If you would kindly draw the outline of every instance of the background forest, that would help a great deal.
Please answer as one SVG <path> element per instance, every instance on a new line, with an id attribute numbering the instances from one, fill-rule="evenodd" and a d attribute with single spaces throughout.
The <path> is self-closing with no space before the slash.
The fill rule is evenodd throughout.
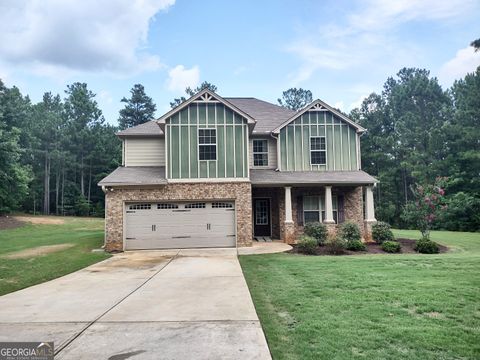
<path id="1" fill-rule="evenodd" d="M 362 169 L 381 180 L 375 190 L 377 218 L 398 227 L 405 227 L 401 215 L 405 206 L 412 198 L 412 186 L 416 184 L 430 184 L 439 176 L 448 177 L 446 192 L 446 207 L 437 226 L 449 230 L 480 231 L 480 69 L 455 82 L 451 88 L 444 90 L 426 69 L 404 68 L 396 76 L 387 79 L 380 94 L 373 93 L 363 101 L 361 107 L 352 111 L 349 116 L 369 130 L 362 136 Z M 15 87 L 7 88 L 0 80 L 0 213 L 18 211 L 49 214 L 103 216 L 104 208 L 104 195 L 96 183 L 121 163 L 121 144 L 115 135 L 115 131 L 154 119 L 156 107 L 141 85 L 134 85 L 129 98 L 120 100 L 126 105 L 120 112 L 118 127 L 107 124 L 93 94 L 84 82 L 68 85 L 63 97 L 46 92 L 42 101 L 34 104 Z M 312 99 L 312 92 L 301 89 L 290 89 L 284 92 L 278 104 L 298 110 Z M 206 82 L 195 89 L 186 88 L 186 96 L 191 95 L 205 87 L 217 90 L 215 86 Z M 181 98 L 173 100 L 172 107 L 186 99 Z"/>

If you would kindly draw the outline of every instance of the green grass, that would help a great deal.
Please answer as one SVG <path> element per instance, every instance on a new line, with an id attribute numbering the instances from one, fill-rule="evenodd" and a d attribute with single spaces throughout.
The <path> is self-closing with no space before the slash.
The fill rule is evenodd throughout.
<path id="1" fill-rule="evenodd" d="M 91 253 L 92 249 L 101 247 L 103 243 L 103 219 L 75 218 L 60 218 L 65 220 L 65 224 L 47 225 L 37 225 L 29 224 L 19 228 L 0 231 L 0 295 L 14 291 L 59 277 L 80 269 L 109 257 L 110 256 L 103 253 Z M 60 244 L 73 244 L 73 247 L 49 254 L 19 259 L 8 259 L 3 257 L 14 252 L 40 246 Z"/>
<path id="2" fill-rule="evenodd" d="M 331 256 L 306 256 L 290 254 L 278 254 L 241 256 L 240 261 L 274 359 L 480 359 L 480 233 L 432 232 L 432 239 L 450 247 L 450 252 L 437 255 L 370 255 L 337 257 Z M 421 233 L 414 231 L 395 230 L 395 236 L 417 239 Z"/>

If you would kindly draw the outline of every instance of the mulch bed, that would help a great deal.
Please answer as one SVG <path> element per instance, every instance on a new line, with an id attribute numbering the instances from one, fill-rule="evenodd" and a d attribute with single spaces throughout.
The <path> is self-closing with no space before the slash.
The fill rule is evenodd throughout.
<path id="1" fill-rule="evenodd" d="M 380 254 L 390 254 L 382 250 L 381 245 L 374 243 L 367 243 L 367 251 L 355 251 L 345 250 L 342 255 L 357 255 Z M 400 238 L 395 240 L 401 244 L 401 249 L 400 253 L 417 253 L 414 249 L 416 241 L 411 239 Z M 315 255 L 333 255 L 328 252 L 328 248 L 326 246 L 318 247 Z M 440 253 L 444 253 L 448 251 L 448 247 L 441 245 L 437 243 Z M 295 245 L 291 250 L 287 251 L 289 253 L 301 254 Z"/>
<path id="2" fill-rule="evenodd" d="M 0 230 L 11 229 L 20 227 L 25 225 L 25 223 L 14 218 L 15 217 L 7 216 L 0 216 Z"/>

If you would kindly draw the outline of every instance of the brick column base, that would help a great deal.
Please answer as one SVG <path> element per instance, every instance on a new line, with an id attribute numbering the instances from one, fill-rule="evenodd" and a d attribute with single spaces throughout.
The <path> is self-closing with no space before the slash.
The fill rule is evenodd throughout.
<path id="1" fill-rule="evenodd" d="M 374 242 L 373 238 L 372 237 L 372 225 L 376 223 L 378 221 L 364 221 L 364 231 L 363 238 L 364 242 L 368 243 L 370 242 Z"/>
<path id="2" fill-rule="evenodd" d="M 337 225 L 335 224 L 327 224 L 329 223 L 323 225 L 327 226 L 326 227 L 328 235 L 327 236 L 328 238 L 332 238 L 336 236 L 337 232 Z"/>
<path id="3" fill-rule="evenodd" d="M 293 222 L 284 222 L 284 241 L 288 244 L 295 244 L 297 239 L 296 240 L 295 230 L 295 226 Z"/>

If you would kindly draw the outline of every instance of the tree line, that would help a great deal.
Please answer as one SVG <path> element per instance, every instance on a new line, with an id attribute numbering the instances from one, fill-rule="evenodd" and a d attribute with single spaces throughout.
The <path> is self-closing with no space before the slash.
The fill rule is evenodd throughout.
<path id="1" fill-rule="evenodd" d="M 362 169 L 380 180 L 375 190 L 377 218 L 398 227 L 405 227 L 403 212 L 413 197 L 413 186 L 420 184 L 432 184 L 438 176 L 447 178 L 445 200 L 448 206 L 438 226 L 451 230 L 480 231 L 480 68 L 456 82 L 449 89 L 443 89 L 436 79 L 425 69 L 403 68 L 395 76 L 387 79 L 380 94 L 373 93 L 365 99 L 360 107 L 351 111 L 349 116 L 368 130 L 362 137 Z M 104 215 L 104 193 L 95 184 L 121 163 L 121 145 L 115 135 L 117 131 L 155 119 L 156 106 L 140 84 L 133 86 L 129 97 L 120 101 L 126 105 L 119 112 L 119 127 L 106 124 L 95 98 L 85 83 L 77 83 L 67 86 L 64 98 L 46 92 L 41 102 L 34 104 L 15 87 L 8 88 L 0 81 L 0 214 L 14 211 L 41 212 L 47 214 L 78 215 Z M 277 104 L 298 111 L 313 100 L 312 91 L 293 88 L 284 92 Z M 190 96 L 206 88 L 217 92 L 217 86 L 204 81 L 199 87 L 186 89 L 186 96 Z M 187 99 L 181 96 L 170 103 L 173 108 Z"/>

